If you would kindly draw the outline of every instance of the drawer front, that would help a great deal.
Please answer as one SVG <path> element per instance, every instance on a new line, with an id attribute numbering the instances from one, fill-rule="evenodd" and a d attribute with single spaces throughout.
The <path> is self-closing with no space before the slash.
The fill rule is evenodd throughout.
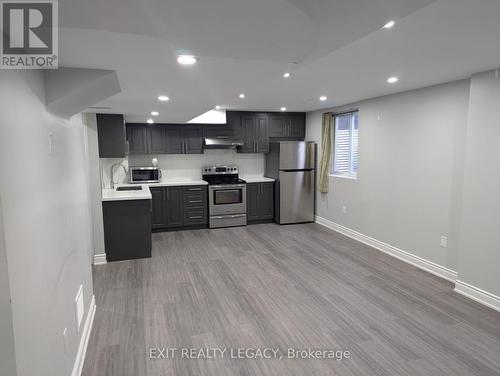
<path id="1" fill-rule="evenodd" d="M 208 222 L 207 214 L 207 210 L 204 208 L 186 208 L 184 214 L 184 225 L 205 224 Z"/>
<path id="2" fill-rule="evenodd" d="M 207 187 L 202 185 L 203 186 L 184 186 L 183 189 L 185 193 L 196 193 L 194 192 L 202 193 L 206 193 L 206 191 Z"/>
<path id="3" fill-rule="evenodd" d="M 205 207 L 206 205 L 207 200 L 206 193 L 200 193 L 192 192 L 194 193 L 185 192 L 183 198 L 185 207 Z"/>
<path id="4" fill-rule="evenodd" d="M 183 188 L 183 204 L 186 209 L 191 208 L 201 208 L 206 209 L 207 205 L 207 188 L 204 186 L 187 186 Z"/>

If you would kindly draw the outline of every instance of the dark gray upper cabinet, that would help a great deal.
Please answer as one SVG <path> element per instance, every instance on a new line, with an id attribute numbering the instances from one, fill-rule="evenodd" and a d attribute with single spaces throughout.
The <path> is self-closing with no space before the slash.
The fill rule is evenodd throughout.
<path id="1" fill-rule="evenodd" d="M 98 138 L 99 158 L 123 158 L 126 154 L 126 138 L 125 125 L 123 115 L 119 114 L 96 114 Z"/>
<path id="2" fill-rule="evenodd" d="M 164 154 L 183 154 L 184 148 L 183 130 L 181 125 L 169 125 L 167 126 L 162 126 L 165 130 L 165 142 L 166 148 Z"/>
<path id="3" fill-rule="evenodd" d="M 148 154 L 161 154 L 166 152 L 166 142 L 165 131 L 164 127 L 148 126 L 147 129 Z"/>
<path id="4" fill-rule="evenodd" d="M 129 146 L 129 154 L 134 155 L 141 155 L 148 154 L 148 144 L 147 127 L 142 124 L 127 124 L 126 130 L 127 135 L 127 139 Z"/>
<path id="5" fill-rule="evenodd" d="M 258 153 L 265 153 L 269 152 L 269 135 L 268 118 L 268 114 L 257 114 L 255 117 L 255 129 L 256 151 Z"/>
<path id="6" fill-rule="evenodd" d="M 242 112 L 241 116 L 242 130 L 242 137 L 245 144 L 237 150 L 240 152 L 245 153 L 267 153 L 269 150 L 269 138 L 268 115 L 265 113 Z"/>
<path id="7" fill-rule="evenodd" d="M 275 114 L 277 115 L 271 115 L 269 118 L 269 136 L 272 138 L 282 138 L 286 137 L 287 131 L 287 123 L 285 117 L 279 114 Z"/>
<path id="8" fill-rule="evenodd" d="M 269 221 L 274 219 L 274 182 L 264 182 L 262 183 L 251 183 L 247 184 L 247 222 L 265 221 Z"/>
<path id="9" fill-rule="evenodd" d="M 245 153 L 268 153 L 270 139 L 275 141 L 284 140 L 303 140 L 305 136 L 305 113 L 248 112 L 244 111 L 226 111 L 226 118 L 227 124 L 161 124 L 154 125 L 136 124 L 127 124 L 127 139 L 129 143 L 129 154 L 203 154 L 203 138 L 225 138 L 242 139 L 244 143 L 243 147 L 238 148 L 238 152 Z"/>
<path id="10" fill-rule="evenodd" d="M 203 129 L 201 125 L 167 124 L 150 125 L 138 124 L 127 124 L 127 137 L 129 144 L 129 153 L 133 155 L 142 154 L 201 154 L 203 151 Z"/>
<path id="11" fill-rule="evenodd" d="M 241 112 L 230 111 L 226 111 L 226 124 L 203 124 L 203 138 L 219 138 L 238 139 L 242 137 L 241 116 Z"/>
<path id="12" fill-rule="evenodd" d="M 185 142 L 184 153 L 187 154 L 203 154 L 203 129 L 201 125 L 186 125 L 184 131 L 184 144 Z"/>
<path id="13" fill-rule="evenodd" d="M 276 113 L 269 116 L 269 137 L 274 140 L 303 140 L 305 137 L 305 114 L 301 113 L 293 114 L 280 114 Z"/>

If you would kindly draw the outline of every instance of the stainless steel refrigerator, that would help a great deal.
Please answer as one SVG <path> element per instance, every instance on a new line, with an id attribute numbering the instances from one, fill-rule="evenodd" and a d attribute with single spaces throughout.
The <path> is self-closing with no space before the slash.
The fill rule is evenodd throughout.
<path id="1" fill-rule="evenodd" d="M 316 144 L 313 142 L 293 141 L 271 142 L 269 152 L 266 156 L 266 176 L 276 179 L 275 190 L 275 221 L 280 224 L 285 224 L 313 222 L 315 214 L 315 195 L 316 173 Z"/>

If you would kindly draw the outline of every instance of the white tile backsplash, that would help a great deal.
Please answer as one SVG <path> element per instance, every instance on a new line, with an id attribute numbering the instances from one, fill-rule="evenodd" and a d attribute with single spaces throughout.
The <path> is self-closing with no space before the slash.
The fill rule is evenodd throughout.
<path id="1" fill-rule="evenodd" d="M 232 149 L 227 150 L 205 150 L 203 154 L 175 155 L 154 155 L 142 156 L 132 155 L 124 159 L 100 159 L 101 174 L 105 187 L 109 187 L 110 179 L 109 177 L 111 164 L 122 162 L 126 167 L 148 166 L 152 166 L 152 158 L 156 157 L 158 160 L 158 166 L 162 169 L 163 179 L 201 180 L 201 167 L 208 165 L 238 165 L 241 176 L 263 176 L 264 172 L 265 158 L 265 154 L 241 154 Z M 114 176 L 115 183 L 124 183 L 128 182 L 128 175 L 123 175 L 123 170 L 116 168 Z"/>

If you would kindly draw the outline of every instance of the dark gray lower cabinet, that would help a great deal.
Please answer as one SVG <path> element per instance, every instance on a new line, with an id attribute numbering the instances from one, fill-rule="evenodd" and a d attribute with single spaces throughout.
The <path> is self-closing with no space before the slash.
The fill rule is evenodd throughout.
<path id="1" fill-rule="evenodd" d="M 152 219 L 152 226 L 153 230 L 180 228 L 184 228 L 204 226 L 208 226 L 207 190 L 206 186 L 175 186 L 171 187 L 150 187 L 152 195 L 152 206 L 153 210 Z"/>
<path id="2" fill-rule="evenodd" d="M 257 222 L 272 221 L 274 218 L 274 182 L 264 182 L 262 183 L 247 183 L 247 222 Z"/>
<path id="3" fill-rule="evenodd" d="M 117 261 L 151 257 L 152 242 L 151 237 L 151 200 L 126 200 L 122 201 L 106 201 L 102 203 L 103 207 L 104 232 L 105 248 L 107 261 Z"/>

